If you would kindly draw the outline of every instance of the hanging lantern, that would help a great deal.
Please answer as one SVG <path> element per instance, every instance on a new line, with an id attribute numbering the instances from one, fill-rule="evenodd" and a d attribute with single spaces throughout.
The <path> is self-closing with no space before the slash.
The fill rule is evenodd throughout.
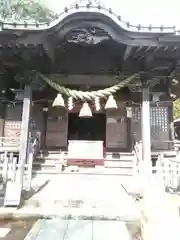
<path id="1" fill-rule="evenodd" d="M 113 96 L 114 95 L 110 95 L 105 105 L 105 109 L 117 109 L 117 104 Z"/>
<path id="2" fill-rule="evenodd" d="M 64 99 L 63 98 L 61 94 L 58 94 L 54 101 L 52 105 L 54 107 L 65 107 Z"/>
<path id="3" fill-rule="evenodd" d="M 68 110 L 72 110 L 73 108 L 73 99 L 74 98 L 70 97 L 68 99 Z"/>
<path id="4" fill-rule="evenodd" d="M 79 117 L 82 117 L 87 118 L 92 117 L 92 112 L 87 102 L 85 102 L 80 110 L 79 115 Z"/>
<path id="5" fill-rule="evenodd" d="M 96 111 L 99 111 L 100 109 L 100 101 L 99 97 L 96 97 L 95 100 L 95 105 Z"/>

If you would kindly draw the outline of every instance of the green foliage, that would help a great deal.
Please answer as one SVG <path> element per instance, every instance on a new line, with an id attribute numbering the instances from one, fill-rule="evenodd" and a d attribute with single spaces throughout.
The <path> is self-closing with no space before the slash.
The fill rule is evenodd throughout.
<path id="1" fill-rule="evenodd" d="M 180 99 L 177 99 L 173 104 L 173 116 L 174 120 L 178 118 L 180 118 Z"/>
<path id="2" fill-rule="evenodd" d="M 45 6 L 41 4 L 38 0 L 0 0 L 0 15 L 1 19 L 9 20 L 14 21 L 32 21 L 42 23 L 40 22 L 45 22 L 49 21 L 54 18 L 55 14 L 49 9 Z"/>

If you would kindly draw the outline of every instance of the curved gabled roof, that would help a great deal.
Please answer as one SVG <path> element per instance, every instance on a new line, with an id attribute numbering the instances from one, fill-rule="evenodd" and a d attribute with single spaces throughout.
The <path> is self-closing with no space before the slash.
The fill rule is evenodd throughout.
<path id="1" fill-rule="evenodd" d="M 15 22 L 11 22 L 1 21 L 0 27 L 1 31 L 6 30 L 23 30 L 36 31 L 47 30 L 52 28 L 56 26 L 60 23 L 66 18 L 72 15 L 72 14 L 85 13 L 98 13 L 105 16 L 115 23 L 118 27 L 122 29 L 130 32 L 149 33 L 161 33 L 166 34 L 175 35 L 179 32 L 177 32 L 175 27 L 166 27 L 162 26 L 156 27 L 149 26 L 133 25 L 130 23 L 125 21 L 118 15 L 113 12 L 113 10 L 99 5 L 93 5 L 89 4 L 85 5 L 80 5 L 76 4 L 76 5 L 69 8 L 66 7 L 55 19 L 53 19 L 49 22 L 45 23 Z"/>

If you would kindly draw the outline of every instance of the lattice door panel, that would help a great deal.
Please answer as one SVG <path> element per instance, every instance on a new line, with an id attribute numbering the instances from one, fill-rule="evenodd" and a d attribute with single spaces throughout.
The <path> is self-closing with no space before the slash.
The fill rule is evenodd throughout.
<path id="1" fill-rule="evenodd" d="M 4 136 L 10 138 L 20 138 L 21 128 L 21 123 L 22 109 L 22 105 L 15 105 L 14 107 L 10 106 L 8 107 L 7 105 L 6 110 L 5 120 L 4 129 Z"/>

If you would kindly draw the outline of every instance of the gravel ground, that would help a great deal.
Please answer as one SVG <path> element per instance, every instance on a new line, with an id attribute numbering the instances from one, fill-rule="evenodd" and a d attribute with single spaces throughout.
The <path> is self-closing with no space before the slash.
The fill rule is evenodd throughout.
<path id="1" fill-rule="evenodd" d="M 25 237 L 29 231 L 32 227 L 32 226 L 36 220 L 17 221 L 9 220 L 0 220 L 0 239 L 7 240 L 24 240 Z"/>

